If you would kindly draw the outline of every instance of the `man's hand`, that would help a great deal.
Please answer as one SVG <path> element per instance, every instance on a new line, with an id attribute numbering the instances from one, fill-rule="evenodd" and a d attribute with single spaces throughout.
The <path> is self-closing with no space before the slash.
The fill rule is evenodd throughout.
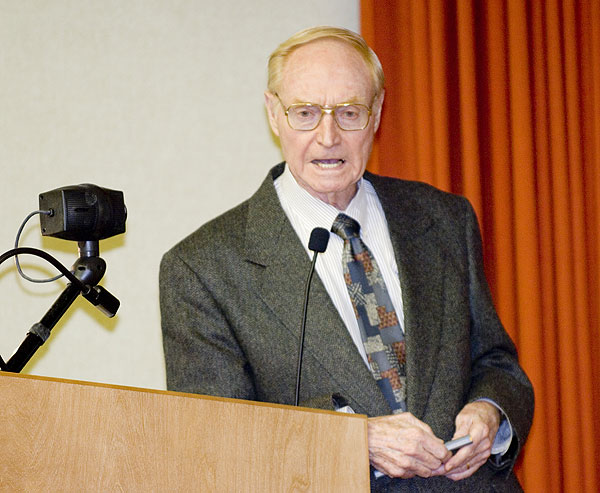
<path id="1" fill-rule="evenodd" d="M 410 478 L 416 476 L 429 477 L 446 473 L 443 464 L 451 458 L 451 453 L 447 451 L 442 440 L 436 437 L 429 426 L 416 418 L 410 412 L 394 415 L 372 418 L 368 418 L 368 433 L 369 455 L 371 464 L 381 472 L 391 477 Z"/>
<path id="2" fill-rule="evenodd" d="M 445 463 L 442 474 L 456 481 L 471 476 L 485 463 L 491 454 L 491 450 L 500 422 L 500 413 L 496 407 L 486 401 L 476 401 L 466 405 L 458 415 L 455 421 L 456 425 L 455 438 L 470 434 L 473 443 L 460 449 L 455 456 Z"/>

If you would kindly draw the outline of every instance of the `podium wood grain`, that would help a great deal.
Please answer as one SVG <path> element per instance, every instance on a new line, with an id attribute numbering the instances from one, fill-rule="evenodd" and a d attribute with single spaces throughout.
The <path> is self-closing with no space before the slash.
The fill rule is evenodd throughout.
<path id="1" fill-rule="evenodd" d="M 194 491 L 219 492 L 369 492 L 369 473 L 366 431 L 366 417 L 244 401 L 162 391 L 155 391 L 5 373 L 0 373 L 0 443 L 3 451 L 0 466 L 0 491 L 15 492 L 69 491 L 120 492 L 140 491 L 151 492 Z"/>

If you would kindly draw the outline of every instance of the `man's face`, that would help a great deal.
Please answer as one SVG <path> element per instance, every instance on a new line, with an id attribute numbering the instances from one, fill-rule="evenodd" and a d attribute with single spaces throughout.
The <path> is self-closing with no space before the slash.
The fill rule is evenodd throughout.
<path id="1" fill-rule="evenodd" d="M 371 151 L 374 134 L 379 124 L 383 93 L 373 102 L 374 90 L 371 74 L 366 64 L 356 51 L 340 41 L 326 39 L 312 42 L 299 48 L 288 57 L 283 69 L 281 86 L 278 95 L 286 108 L 295 103 L 308 102 L 328 106 L 347 102 L 360 103 L 372 107 L 372 114 L 367 126 L 364 130 L 346 131 L 339 129 L 331 114 L 324 114 L 317 128 L 310 131 L 293 130 L 287 123 L 284 108 L 275 95 L 267 92 L 265 96 L 271 126 L 274 133 L 279 137 L 284 157 L 295 180 L 312 195 L 343 210 L 348 204 L 356 192 L 356 183 L 364 173 Z"/>

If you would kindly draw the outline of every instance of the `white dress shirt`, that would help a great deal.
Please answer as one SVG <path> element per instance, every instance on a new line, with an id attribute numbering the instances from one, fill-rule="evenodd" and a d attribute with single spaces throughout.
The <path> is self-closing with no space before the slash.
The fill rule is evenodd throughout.
<path id="1" fill-rule="evenodd" d="M 310 234 L 315 227 L 321 227 L 330 231 L 336 216 L 341 212 L 355 219 L 361 226 L 360 236 L 371 251 L 381 272 L 401 326 L 404 331 L 404 322 L 402 293 L 397 266 L 386 220 L 379 200 L 371 183 L 362 178 L 358 183 L 358 190 L 345 211 L 340 211 L 336 208 L 314 197 L 303 188 L 299 186 L 286 165 L 284 173 L 275 180 L 275 187 L 282 207 L 311 259 L 313 254 L 308 248 Z M 331 233 L 326 251 L 318 256 L 316 266 L 317 272 L 363 359 L 368 367 L 367 358 L 356 317 L 344 279 L 342 262 L 343 240 L 338 235 Z"/>

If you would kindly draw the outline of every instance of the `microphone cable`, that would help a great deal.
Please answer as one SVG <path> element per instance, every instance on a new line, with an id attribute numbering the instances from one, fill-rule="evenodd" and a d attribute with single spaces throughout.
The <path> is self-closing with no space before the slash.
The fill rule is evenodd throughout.
<path id="1" fill-rule="evenodd" d="M 306 326 L 306 319 L 309 297 L 311 282 L 314 273 L 316 261 L 318 253 L 322 253 L 326 250 L 330 235 L 329 231 L 323 228 L 314 228 L 311 233 L 308 248 L 314 252 L 310 269 L 305 287 L 303 313 L 302 318 L 298 354 L 297 371 L 295 395 L 295 406 L 299 405 L 299 396 L 304 345 Z"/>

